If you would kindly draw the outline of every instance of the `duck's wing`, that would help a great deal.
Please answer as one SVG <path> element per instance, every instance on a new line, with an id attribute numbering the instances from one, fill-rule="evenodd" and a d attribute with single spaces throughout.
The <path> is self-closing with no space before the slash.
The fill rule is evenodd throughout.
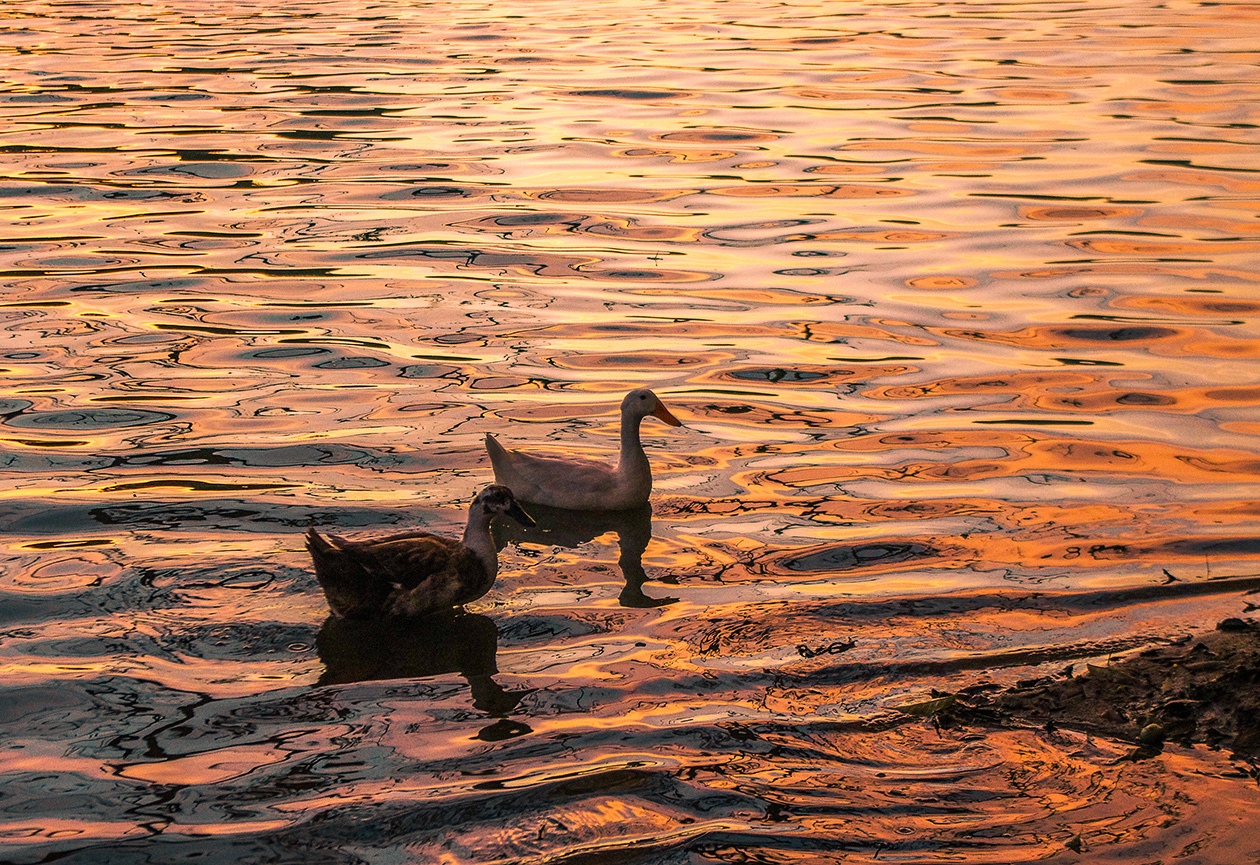
<path id="1" fill-rule="evenodd" d="M 389 610 L 391 615 L 409 617 L 423 616 L 470 602 L 484 595 L 494 583 L 483 563 L 472 551 L 461 546 L 450 555 L 425 563 L 440 568 L 426 573 L 423 577 L 405 586 L 401 585 L 390 595 Z"/>
<path id="2" fill-rule="evenodd" d="M 493 581 L 476 554 L 457 541 L 426 533 L 411 533 L 364 543 L 360 551 L 364 557 L 370 557 L 377 572 L 387 576 L 392 585 L 385 603 L 387 615 L 413 617 L 423 616 L 474 600 L 487 592 Z"/>
<path id="3" fill-rule="evenodd" d="M 472 555 L 460 542 L 425 532 L 412 532 L 354 544 L 350 548 L 363 562 L 366 569 L 386 580 L 394 587 L 409 590 L 424 582 L 440 578 L 450 570 L 452 566 L 464 559 L 464 554 Z"/>
<path id="4" fill-rule="evenodd" d="M 494 471 L 496 482 L 509 487 L 517 499 L 565 507 L 561 502 L 573 496 L 598 496 L 615 488 L 617 481 L 616 467 L 612 464 L 581 458 L 551 458 L 503 448 L 493 436 L 486 435 L 486 446 Z"/>

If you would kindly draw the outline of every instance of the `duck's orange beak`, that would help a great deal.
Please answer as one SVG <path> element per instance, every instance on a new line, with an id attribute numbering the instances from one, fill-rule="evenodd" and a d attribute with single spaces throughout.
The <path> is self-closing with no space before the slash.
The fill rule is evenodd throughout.
<path id="1" fill-rule="evenodd" d="M 656 408 L 652 413 L 653 416 L 663 421 L 670 426 L 682 426 L 681 422 L 671 414 L 669 410 L 658 400 Z"/>

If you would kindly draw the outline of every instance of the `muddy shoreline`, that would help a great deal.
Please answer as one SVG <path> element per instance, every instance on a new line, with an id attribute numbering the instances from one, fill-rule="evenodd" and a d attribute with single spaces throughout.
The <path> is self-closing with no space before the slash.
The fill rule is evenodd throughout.
<path id="1" fill-rule="evenodd" d="M 1146 650 L 1111 665 L 1073 665 L 1055 675 L 1019 682 L 1015 687 L 999 691 L 982 684 L 902 710 L 911 714 L 930 715 L 939 725 L 1037 726 L 1052 731 L 1060 727 L 1080 730 L 1134 743 L 1133 760 L 1158 754 L 1166 741 L 1182 745 L 1204 744 L 1252 761 L 1260 756 L 1260 623 L 1232 617 L 1219 623 L 1214 630 Z"/>

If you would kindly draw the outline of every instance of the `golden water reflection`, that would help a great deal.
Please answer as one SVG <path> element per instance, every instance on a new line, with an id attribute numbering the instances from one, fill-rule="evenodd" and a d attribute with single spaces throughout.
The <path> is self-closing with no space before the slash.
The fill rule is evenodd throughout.
<path id="1" fill-rule="evenodd" d="M 1198 746 L 1126 763 L 1121 744 L 1066 731 L 933 727 L 896 710 L 960 688 L 993 688 L 1115 658 L 1254 612 L 1260 546 L 1257 333 L 1254 8 L 1237 5 L 789 5 L 684 1 L 582 10 L 545 4 L 295 5 L 265 10 L 18 3 L 0 43 L 5 56 L 0 324 L 0 726 L 0 860 L 395 861 L 1065 861 L 1092 854 L 1118 862 L 1254 860 L 1252 767 Z M 455 622 L 428 628 L 353 626 L 328 619 L 300 540 L 306 529 L 459 531 L 469 497 L 490 479 L 481 439 L 488 432 L 581 457 L 617 451 L 616 400 L 639 384 L 661 392 L 686 427 L 643 429 L 656 480 L 651 513 L 541 516 L 536 533 L 505 533 L 497 586 Z"/>

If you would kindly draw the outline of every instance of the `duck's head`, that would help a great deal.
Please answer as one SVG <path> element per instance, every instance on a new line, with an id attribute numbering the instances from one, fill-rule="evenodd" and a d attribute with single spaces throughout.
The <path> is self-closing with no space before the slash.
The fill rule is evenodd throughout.
<path id="1" fill-rule="evenodd" d="M 675 418 L 652 391 L 646 388 L 642 388 L 631 391 L 624 399 L 621 406 L 622 415 L 629 415 L 640 419 L 650 415 L 658 418 L 671 426 L 681 426 L 681 422 Z"/>
<path id="2" fill-rule="evenodd" d="M 480 511 L 490 517 L 500 514 L 505 514 L 523 526 L 530 527 L 535 525 L 535 521 L 520 507 L 510 489 L 504 485 L 492 484 L 480 491 L 474 499 L 471 507 Z"/>

